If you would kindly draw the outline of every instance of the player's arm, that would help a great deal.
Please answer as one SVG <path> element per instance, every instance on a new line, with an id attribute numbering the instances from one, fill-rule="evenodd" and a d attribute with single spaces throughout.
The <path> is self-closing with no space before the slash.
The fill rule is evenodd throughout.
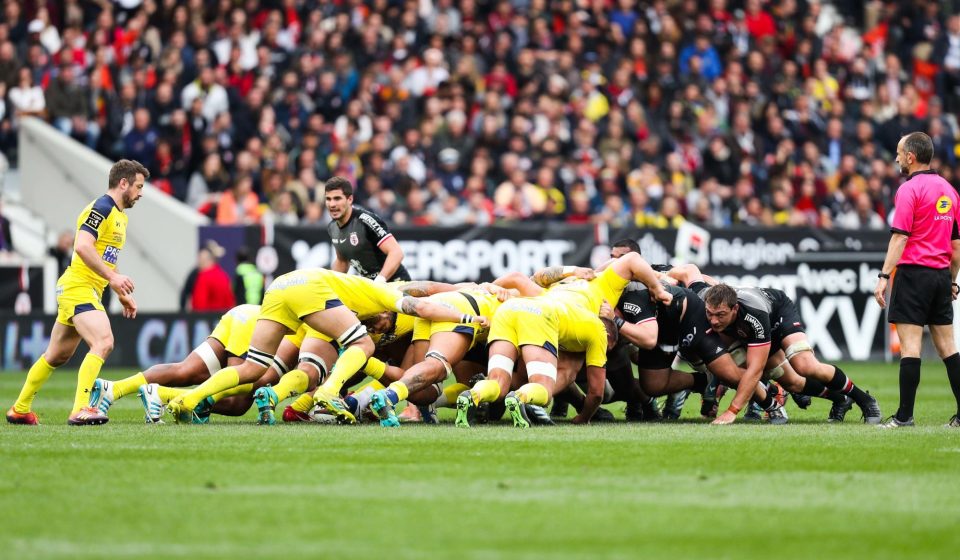
<path id="1" fill-rule="evenodd" d="M 402 248 L 394 237 L 391 235 L 381 240 L 378 249 L 385 254 L 386 258 L 379 274 L 384 280 L 388 280 L 392 278 L 399 268 L 402 262 L 404 255 Z"/>
<path id="2" fill-rule="evenodd" d="M 738 413 L 748 405 L 762 376 L 763 369 L 768 360 L 771 345 L 769 341 L 763 344 L 750 344 L 747 349 L 746 368 L 737 386 L 735 396 L 728 409 L 715 420 L 713 424 L 729 424 L 734 422 Z"/>
<path id="3" fill-rule="evenodd" d="M 595 278 L 596 274 L 593 269 L 573 266 L 550 266 L 539 270 L 532 276 L 532 280 L 538 285 L 542 287 L 548 287 L 564 279 L 571 277 L 575 277 L 587 280 Z"/>
<path id="4" fill-rule="evenodd" d="M 399 291 L 406 295 L 414 297 L 427 297 L 439 293 L 453 291 L 458 289 L 457 285 L 447 283 L 431 281 L 413 281 L 397 287 Z"/>
<path id="5" fill-rule="evenodd" d="M 405 296 L 396 303 L 399 312 L 437 322 L 468 323 L 477 323 L 483 327 L 489 326 L 489 321 L 487 317 L 467 314 L 462 314 L 458 311 L 430 301 L 428 299 Z"/>
<path id="6" fill-rule="evenodd" d="M 544 291 L 543 287 L 539 285 L 528 277 L 518 272 L 513 272 L 494 280 L 494 284 L 504 288 L 517 290 L 520 295 L 526 297 L 533 297 L 541 295 Z"/>
<path id="7" fill-rule="evenodd" d="M 626 321 L 621 317 L 616 316 L 612 307 L 605 301 L 601 306 L 599 315 L 614 322 L 618 329 L 620 336 L 626 339 L 633 344 L 645 350 L 650 350 L 655 346 L 658 338 L 658 325 L 655 314 L 640 320 L 635 323 Z"/>
<path id="8" fill-rule="evenodd" d="M 591 366 L 588 365 L 586 369 L 587 381 L 587 391 L 581 411 L 571 420 L 575 424 L 581 424 L 589 422 L 602 403 L 603 399 L 606 380 L 606 371 L 605 367 Z"/>
<path id="9" fill-rule="evenodd" d="M 612 266 L 617 274 L 622 278 L 640 282 L 647 286 L 653 298 L 658 301 L 668 304 L 672 301 L 672 295 L 660 282 L 656 273 L 645 259 L 638 254 L 634 253 L 629 253 L 613 261 Z"/>
<path id="10" fill-rule="evenodd" d="M 132 279 L 109 268 L 100 257 L 95 245 L 96 237 L 86 229 L 80 229 L 77 234 L 74 249 L 85 265 L 97 274 L 107 280 L 111 288 L 119 295 L 130 295 L 134 290 L 134 285 Z"/>
<path id="11" fill-rule="evenodd" d="M 892 233 L 884 263 L 881 269 L 881 274 L 888 276 L 886 277 L 879 277 L 874 294 L 876 301 L 882 308 L 886 307 L 886 302 L 885 295 L 889 276 L 892 272 L 899 261 L 905 248 L 908 238 L 908 234 L 896 232 Z M 951 271 L 955 273 L 954 267 L 952 258 L 951 267 Z M 956 249 L 954 249 L 954 255 L 956 255 Z"/>
<path id="12" fill-rule="evenodd" d="M 331 270 L 342 273 L 347 273 L 349 269 L 349 262 L 343 259 L 339 252 L 340 251 L 335 251 L 335 255 L 334 260 L 331 264 Z"/>

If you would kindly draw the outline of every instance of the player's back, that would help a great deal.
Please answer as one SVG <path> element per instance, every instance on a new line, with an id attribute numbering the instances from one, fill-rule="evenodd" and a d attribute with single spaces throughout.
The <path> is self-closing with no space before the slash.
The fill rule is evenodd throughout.
<path id="1" fill-rule="evenodd" d="M 586 352 L 586 365 L 601 367 L 605 365 L 608 342 L 606 328 L 599 317 L 577 304 L 571 303 L 556 302 L 555 306 L 558 316 L 558 339 L 561 350 L 573 352 Z"/>

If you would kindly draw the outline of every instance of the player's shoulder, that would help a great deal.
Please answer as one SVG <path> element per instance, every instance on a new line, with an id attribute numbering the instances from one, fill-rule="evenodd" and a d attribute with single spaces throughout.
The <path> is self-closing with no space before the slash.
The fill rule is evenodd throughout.
<path id="1" fill-rule="evenodd" d="M 376 229 L 377 228 L 386 229 L 386 223 L 377 213 L 358 205 L 354 205 L 353 212 L 356 220 L 368 227 Z"/>
<path id="2" fill-rule="evenodd" d="M 92 211 L 96 212 L 106 218 L 115 208 L 119 210 L 113 198 L 106 194 L 104 194 L 90 203 L 89 208 Z"/>

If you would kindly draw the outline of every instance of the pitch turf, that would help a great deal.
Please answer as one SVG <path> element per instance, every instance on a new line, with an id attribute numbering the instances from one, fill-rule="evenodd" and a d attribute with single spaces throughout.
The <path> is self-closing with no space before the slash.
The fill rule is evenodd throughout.
<path id="1" fill-rule="evenodd" d="M 70 372 L 58 372 L 35 402 L 43 427 L 0 426 L 0 557 L 5 558 L 544 558 L 929 558 L 954 556 L 960 542 L 957 521 L 960 510 L 960 431 L 940 427 L 953 412 L 953 399 L 940 363 L 927 364 L 920 390 L 917 429 L 889 432 L 858 424 L 856 407 L 844 425 L 825 425 L 826 400 L 803 412 L 790 403 L 791 425 L 711 427 L 695 419 L 700 399 L 693 397 L 684 413 L 689 420 L 677 424 L 568 426 L 522 431 L 503 426 L 459 430 L 451 426 L 405 426 L 399 429 L 305 425 L 255 426 L 252 413 L 241 419 L 218 418 L 209 426 L 143 425 L 139 400 L 127 397 L 115 406 L 107 426 L 74 428 L 64 425 L 75 382 Z M 848 364 L 845 371 L 879 398 L 886 415 L 896 407 L 896 368 L 888 365 Z M 0 374 L 0 400 L 10 407 L 24 374 Z M 107 371 L 104 377 L 118 379 L 125 372 Z"/>

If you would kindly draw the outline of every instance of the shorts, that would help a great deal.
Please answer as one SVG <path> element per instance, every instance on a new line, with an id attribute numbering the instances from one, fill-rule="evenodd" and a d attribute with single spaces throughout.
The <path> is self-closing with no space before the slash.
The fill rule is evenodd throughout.
<path id="1" fill-rule="evenodd" d="M 292 332 L 296 332 L 302 323 L 302 318 L 316 312 L 343 306 L 337 294 L 321 280 L 292 276 L 289 283 L 284 282 L 288 275 L 284 275 L 278 278 L 271 284 L 266 293 L 261 306 L 261 314 L 259 318 L 273 321 L 284 326 Z"/>
<path id="2" fill-rule="evenodd" d="M 549 300 L 545 299 L 520 297 L 511 299 L 501 305 L 493 317 L 487 343 L 503 340 L 509 342 L 518 348 L 527 345 L 542 346 L 557 357 L 559 336 L 559 323 L 557 310 Z"/>
<path id="3" fill-rule="evenodd" d="M 468 336 L 470 340 L 470 349 L 480 340 L 480 330 L 473 324 L 467 324 L 447 322 L 436 322 L 416 317 L 413 324 L 413 341 L 429 340 L 434 334 L 450 332 L 462 334 Z M 480 315 L 480 311 L 475 302 L 471 302 L 465 295 L 458 292 L 444 292 L 430 297 L 429 301 L 458 311 L 463 314 Z"/>
<path id="4" fill-rule="evenodd" d="M 952 282 L 948 268 L 936 269 L 915 265 L 902 265 L 897 267 L 890 296 L 888 315 L 888 322 L 918 325 L 948 325 L 953 323 Z"/>
<path id="5" fill-rule="evenodd" d="M 57 322 L 70 327 L 74 327 L 73 316 L 87 311 L 96 310 L 105 312 L 102 302 L 102 291 L 99 291 L 88 282 L 65 280 L 62 276 L 56 285 L 56 296 L 58 309 Z"/>
<path id="6" fill-rule="evenodd" d="M 215 339 L 221 343 L 228 354 L 237 357 L 245 357 L 257 323 L 257 314 L 237 314 L 232 310 L 223 315 L 214 330 L 209 337 Z M 256 310 L 258 306 L 245 306 Z"/>
<path id="7" fill-rule="evenodd" d="M 772 338 L 770 353 L 774 353 L 781 349 L 783 339 L 790 335 L 798 333 L 804 333 L 805 329 L 801 318 L 795 303 L 791 300 L 787 300 L 782 303 L 779 316 L 770 318 L 774 325 L 771 326 Z"/>

